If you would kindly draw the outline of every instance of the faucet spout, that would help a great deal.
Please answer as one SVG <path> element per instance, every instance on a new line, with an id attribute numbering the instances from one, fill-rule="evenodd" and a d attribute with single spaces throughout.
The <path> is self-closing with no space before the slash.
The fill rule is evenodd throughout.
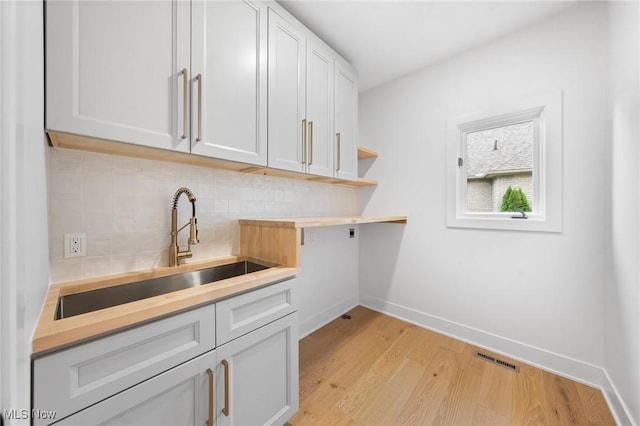
<path id="1" fill-rule="evenodd" d="M 196 199 L 192 191 L 185 187 L 181 187 L 176 192 L 173 198 L 173 203 L 171 213 L 171 234 L 170 257 L 170 266 L 178 266 L 181 260 L 192 257 L 191 245 L 199 243 L 198 234 L 196 212 L 196 207 L 195 205 Z M 186 194 L 192 205 L 192 216 L 188 223 L 179 228 L 177 224 L 178 213 L 177 212 L 178 200 L 182 194 Z M 188 243 L 188 249 L 185 251 L 181 251 L 177 242 L 178 233 L 187 226 L 191 227 L 190 228 Z"/>

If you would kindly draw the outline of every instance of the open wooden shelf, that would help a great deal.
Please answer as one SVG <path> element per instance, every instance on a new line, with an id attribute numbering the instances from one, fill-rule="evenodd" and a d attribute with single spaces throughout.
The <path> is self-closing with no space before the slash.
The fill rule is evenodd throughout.
<path id="1" fill-rule="evenodd" d="M 378 153 L 370 149 L 360 146 L 359 145 L 357 149 L 358 155 L 358 160 L 373 158 L 377 158 L 378 157 Z"/>
<path id="2" fill-rule="evenodd" d="M 356 181 L 344 181 L 338 184 L 345 186 L 360 187 L 377 186 L 378 182 L 374 180 L 361 178 L 357 178 L 359 179 Z"/>
<path id="3" fill-rule="evenodd" d="M 191 154 L 160 149 L 139 145 L 129 144 L 113 141 L 70 134 L 61 132 L 48 131 L 51 143 L 54 147 L 87 151 L 138 158 L 171 162 L 234 171 L 243 173 L 254 174 L 338 185 L 354 187 L 377 186 L 377 181 L 360 178 L 354 181 L 330 177 L 317 176 L 299 172 L 288 171 L 253 165 Z"/>

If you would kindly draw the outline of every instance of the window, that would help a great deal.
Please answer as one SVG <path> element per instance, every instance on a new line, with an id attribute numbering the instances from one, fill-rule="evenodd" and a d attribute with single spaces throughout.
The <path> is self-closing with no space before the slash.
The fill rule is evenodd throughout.
<path id="1" fill-rule="evenodd" d="M 448 141 L 447 160 L 447 226 L 454 227 L 561 232 L 562 223 L 561 216 L 562 182 L 562 100 L 561 92 L 527 99 L 452 118 L 448 122 L 447 137 Z"/>

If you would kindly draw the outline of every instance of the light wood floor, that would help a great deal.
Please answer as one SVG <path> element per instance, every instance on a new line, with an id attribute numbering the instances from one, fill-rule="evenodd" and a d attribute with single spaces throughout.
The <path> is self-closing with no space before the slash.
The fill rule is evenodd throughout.
<path id="1" fill-rule="evenodd" d="M 300 341 L 300 409 L 290 421 L 291 425 L 517 425 L 615 425 L 614 421 L 600 391 L 527 365 L 496 356 L 520 367 L 517 373 L 474 356 L 476 347 L 358 306 L 350 312 L 351 319 L 339 318 Z"/>

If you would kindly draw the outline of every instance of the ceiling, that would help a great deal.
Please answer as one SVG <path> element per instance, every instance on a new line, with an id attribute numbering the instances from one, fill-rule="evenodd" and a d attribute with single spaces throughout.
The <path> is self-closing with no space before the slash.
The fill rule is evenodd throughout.
<path id="1" fill-rule="evenodd" d="M 490 41 L 577 4 L 577 0 L 569 1 L 436 1 L 362 0 L 356 1 L 280 0 L 279 3 L 358 69 L 360 78 L 359 83 L 361 92 L 411 72 Z"/>

